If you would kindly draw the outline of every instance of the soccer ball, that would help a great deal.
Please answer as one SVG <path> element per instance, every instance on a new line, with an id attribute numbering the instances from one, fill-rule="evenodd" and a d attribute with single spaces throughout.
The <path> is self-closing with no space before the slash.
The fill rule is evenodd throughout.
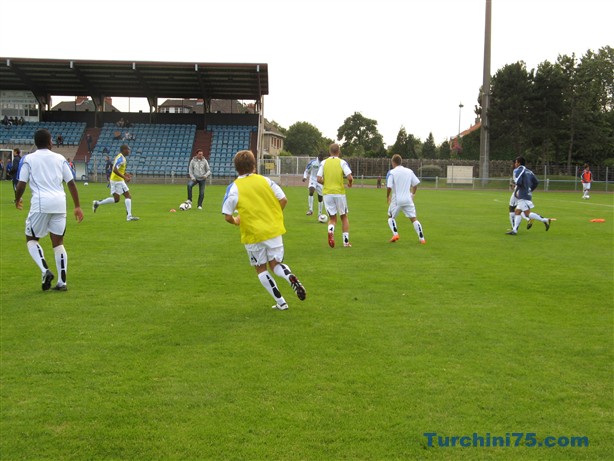
<path id="1" fill-rule="evenodd" d="M 88 182 L 84 182 L 83 184 L 84 186 L 88 186 L 89 185 Z"/>
<path id="2" fill-rule="evenodd" d="M 185 201 L 179 205 L 179 210 L 181 211 L 185 211 L 191 209 L 192 207 L 191 201 L 187 200 Z"/>
<path id="3" fill-rule="evenodd" d="M 318 216 L 318 221 L 321 223 L 326 223 L 328 220 L 328 218 L 326 214 L 322 214 Z"/>

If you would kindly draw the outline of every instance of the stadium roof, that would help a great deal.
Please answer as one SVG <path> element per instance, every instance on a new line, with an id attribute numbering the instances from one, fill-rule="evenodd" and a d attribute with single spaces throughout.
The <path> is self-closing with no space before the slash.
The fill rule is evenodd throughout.
<path id="1" fill-rule="evenodd" d="M 260 100 L 261 96 L 268 94 L 268 65 L 264 64 L 124 61 L 60 60 L 0 57 L 0 90 L 12 90 L 31 91 L 39 101 L 49 102 L 49 96 L 90 96 L 97 101 L 105 97 L 140 97 L 147 98 L 151 104 L 157 106 L 157 98 L 182 98 Z"/>

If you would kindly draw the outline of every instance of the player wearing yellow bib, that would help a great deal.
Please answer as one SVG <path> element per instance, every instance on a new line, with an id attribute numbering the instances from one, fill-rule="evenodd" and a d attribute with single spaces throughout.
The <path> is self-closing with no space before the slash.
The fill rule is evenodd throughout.
<path id="1" fill-rule="evenodd" d="M 348 210 L 344 184 L 344 177 L 347 178 L 347 184 L 351 189 L 353 181 L 352 171 L 346 161 L 339 158 L 340 154 L 340 148 L 338 144 L 332 143 L 329 149 L 330 157 L 321 162 L 317 175 L 317 181 L 323 185 L 323 189 L 324 205 L 329 216 L 328 229 L 328 243 L 331 248 L 335 246 L 334 235 L 335 227 L 337 223 L 337 215 L 341 217 L 344 247 L 351 247 L 349 240 L 349 221 L 347 216 Z"/>
<path id="2" fill-rule="evenodd" d="M 275 182 L 254 172 L 256 164 L 252 151 L 242 150 L 235 155 L 234 164 L 239 176 L 227 188 L 222 207 L 226 222 L 240 227 L 241 242 L 244 244 L 250 260 L 250 264 L 255 267 L 259 281 L 276 302 L 273 309 L 284 310 L 288 309 L 288 304 L 281 294 L 275 281 L 267 268 L 267 263 L 275 275 L 285 279 L 291 286 L 300 300 L 304 300 L 306 296 L 305 289 L 287 265 L 283 263 L 284 251 L 282 235 L 286 232 L 284 224 L 283 212 L 287 199 L 283 191 Z M 239 215 L 234 216 L 235 209 Z"/>
<path id="3" fill-rule="evenodd" d="M 127 184 L 131 179 L 131 175 L 126 172 L 127 164 L 126 157 L 130 155 L 130 147 L 124 144 L 120 148 L 120 153 L 114 158 L 112 171 L 109 178 L 110 184 L 110 188 L 112 196 L 102 200 L 94 200 L 92 206 L 94 214 L 98 207 L 102 205 L 117 203 L 120 199 L 120 195 L 124 195 L 125 201 L 125 205 L 127 216 L 127 221 L 134 221 L 139 220 L 139 217 L 133 216 L 131 210 L 131 196 Z"/>

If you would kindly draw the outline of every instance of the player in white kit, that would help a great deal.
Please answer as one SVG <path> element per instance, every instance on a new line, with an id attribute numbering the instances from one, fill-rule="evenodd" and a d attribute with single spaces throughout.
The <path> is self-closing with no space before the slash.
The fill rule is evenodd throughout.
<path id="1" fill-rule="evenodd" d="M 421 244 L 425 244 L 426 242 L 421 224 L 417 219 L 416 209 L 413 200 L 418 185 L 420 181 L 411 169 L 402 166 L 402 159 L 400 155 L 396 154 L 392 158 L 392 164 L 393 168 L 388 172 L 386 180 L 387 188 L 387 200 L 389 205 L 388 212 L 388 223 L 393 235 L 390 241 L 392 244 L 400 239 L 399 235 L 396 220 L 397 215 L 402 212 L 410 219 L 417 234 Z"/>

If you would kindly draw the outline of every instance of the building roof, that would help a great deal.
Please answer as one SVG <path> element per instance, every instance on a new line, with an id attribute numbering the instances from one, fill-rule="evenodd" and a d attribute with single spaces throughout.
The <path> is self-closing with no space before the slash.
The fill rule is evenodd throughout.
<path id="1" fill-rule="evenodd" d="M 39 59 L 0 57 L 0 90 L 12 90 L 31 91 L 40 100 L 48 102 L 50 96 L 89 96 L 100 101 L 105 97 L 147 97 L 155 106 L 159 98 L 181 98 L 259 100 L 264 95 L 268 95 L 268 64 L 169 62 L 70 60 L 66 59 Z"/>
<path id="2" fill-rule="evenodd" d="M 91 112 L 95 112 L 96 110 L 94 103 L 92 100 L 85 97 L 79 97 L 74 101 L 63 101 L 53 106 L 50 110 L 59 111 L 71 111 L 84 112 L 88 111 Z M 104 106 L 104 110 L 107 112 L 121 112 L 116 107 L 112 105 L 111 98 L 107 98 L 107 102 Z"/>

